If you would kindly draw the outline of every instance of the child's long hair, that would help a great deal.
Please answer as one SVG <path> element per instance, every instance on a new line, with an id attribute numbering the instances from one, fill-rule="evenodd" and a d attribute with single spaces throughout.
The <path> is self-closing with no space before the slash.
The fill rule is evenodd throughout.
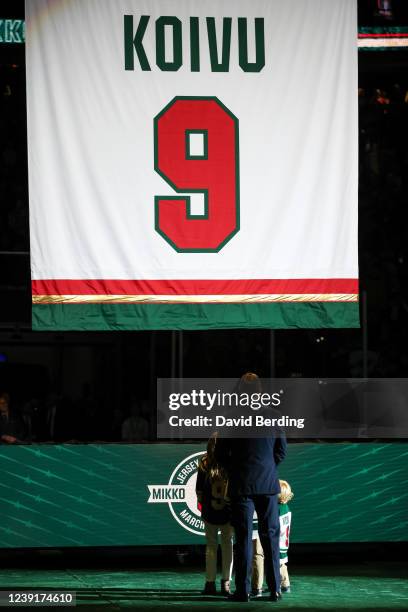
<path id="1" fill-rule="evenodd" d="M 280 494 L 278 494 L 278 500 L 280 504 L 286 504 L 290 501 L 291 501 L 294 496 L 294 495 L 288 482 L 284 480 L 279 480 L 279 482 L 281 490 Z"/>
<path id="2" fill-rule="evenodd" d="M 202 458 L 199 465 L 199 468 L 206 472 L 207 477 L 212 481 L 218 479 L 227 479 L 226 474 L 224 469 L 220 466 L 216 460 L 215 455 L 215 448 L 218 435 L 218 432 L 214 432 L 209 439 L 207 443 L 207 452 Z"/>

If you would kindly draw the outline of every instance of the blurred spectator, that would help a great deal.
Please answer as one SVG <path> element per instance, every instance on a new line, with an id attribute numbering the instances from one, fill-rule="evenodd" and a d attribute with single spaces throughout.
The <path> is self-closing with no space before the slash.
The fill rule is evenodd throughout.
<path id="1" fill-rule="evenodd" d="M 136 399 L 133 399 L 131 403 L 130 412 L 130 416 L 122 423 L 122 440 L 128 442 L 147 440 L 149 439 L 149 425 L 147 419 L 143 416 L 146 412 L 146 404 L 144 401 L 140 407 Z"/>
<path id="2" fill-rule="evenodd" d="M 91 386 L 89 382 L 85 382 L 82 386 L 81 396 L 78 401 L 77 407 L 79 418 L 79 424 L 80 428 L 79 433 L 80 440 L 89 441 L 101 438 L 101 424 L 98 418 L 97 411 L 97 404 L 92 394 Z"/>
<path id="3" fill-rule="evenodd" d="M 393 19 L 393 15 L 392 4 L 391 0 L 377 0 L 377 8 L 375 12 L 375 15 L 383 18 L 386 20 L 391 20 Z"/>
<path id="4" fill-rule="evenodd" d="M 48 439 L 55 442 L 64 442 L 77 440 L 78 436 L 78 419 L 76 411 L 72 401 L 66 397 L 60 396 L 53 392 L 48 395 L 46 403 L 47 412 L 46 421 L 47 425 Z"/>
<path id="5" fill-rule="evenodd" d="M 114 441 L 119 442 L 122 438 L 122 425 L 124 417 L 124 414 L 121 408 L 119 407 L 112 406 L 111 423 L 110 421 L 109 433 L 105 437 L 105 439 L 109 439 L 110 441 Z"/>
<path id="6" fill-rule="evenodd" d="M 26 434 L 25 439 L 29 442 L 38 440 L 38 437 L 36 423 L 37 417 L 39 410 L 39 404 L 37 399 L 31 399 L 24 404 L 22 411 L 22 418 Z"/>
<path id="7" fill-rule="evenodd" d="M 0 439 L 2 443 L 13 444 L 21 442 L 24 438 L 24 429 L 22 421 L 16 412 L 10 410 L 10 397 L 8 393 L 2 392 L 4 393 L 0 393 Z"/>
<path id="8" fill-rule="evenodd" d="M 386 91 L 379 89 L 377 89 L 375 93 L 375 99 L 377 104 L 384 105 L 389 105 L 390 103 L 390 99 Z"/>

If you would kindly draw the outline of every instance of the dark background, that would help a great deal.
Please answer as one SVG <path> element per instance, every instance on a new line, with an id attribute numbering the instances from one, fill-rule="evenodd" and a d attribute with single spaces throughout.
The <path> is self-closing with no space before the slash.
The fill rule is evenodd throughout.
<path id="1" fill-rule="evenodd" d="M 408 369 L 408 305 L 407 198 L 408 164 L 407 137 L 408 109 L 408 51 L 359 51 L 360 162 L 359 209 L 359 251 L 362 330 L 239 330 L 195 331 L 43 333 L 31 331 L 31 319 L 24 44 L 0 44 L 0 390 L 10 392 L 12 405 L 31 425 L 31 433 L 26 434 L 27 440 L 121 440 L 123 421 L 132 413 L 136 422 L 136 437 L 152 439 L 154 435 L 156 378 L 183 375 L 187 377 L 235 377 L 250 369 L 262 376 L 347 377 L 405 377 Z M 378 15 L 377 0 L 359 0 L 359 26 L 408 26 L 408 1 L 394 1 L 392 20 Z M 0 3 L 0 18 L 24 18 L 24 3 L 20 0 Z M 52 405 L 58 407 L 59 431 L 51 436 L 47 422 Z M 147 422 L 148 434 L 141 434 Z"/>

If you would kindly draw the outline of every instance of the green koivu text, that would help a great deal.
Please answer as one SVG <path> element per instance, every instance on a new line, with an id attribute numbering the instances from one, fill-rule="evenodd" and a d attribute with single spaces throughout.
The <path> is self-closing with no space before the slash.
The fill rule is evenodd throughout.
<path id="1" fill-rule="evenodd" d="M 202 53 L 208 53 L 212 72 L 228 72 L 230 65 L 232 18 L 228 17 L 222 18 L 222 35 L 221 40 L 217 40 L 215 17 L 206 17 L 205 21 L 197 17 L 190 17 L 187 26 L 176 16 L 163 16 L 155 20 L 154 27 L 150 20 L 150 16 L 142 14 L 136 28 L 133 15 L 124 15 L 124 64 L 125 70 L 135 70 L 136 57 L 142 71 L 151 71 L 153 60 L 161 71 L 177 71 L 183 66 L 189 65 L 191 72 L 200 72 Z M 237 18 L 238 26 L 238 63 L 243 72 L 259 72 L 265 67 L 265 51 L 264 18 L 254 18 L 255 52 L 255 61 L 250 62 L 248 58 L 248 27 L 247 18 Z M 154 28 L 155 38 L 155 57 L 148 57 L 143 42 L 147 30 Z M 189 28 L 189 38 L 190 46 L 188 54 L 183 51 L 182 32 L 183 26 Z M 208 48 L 200 50 L 200 27 L 205 27 L 207 32 Z M 170 61 L 165 53 L 165 43 L 167 35 L 172 49 Z"/>

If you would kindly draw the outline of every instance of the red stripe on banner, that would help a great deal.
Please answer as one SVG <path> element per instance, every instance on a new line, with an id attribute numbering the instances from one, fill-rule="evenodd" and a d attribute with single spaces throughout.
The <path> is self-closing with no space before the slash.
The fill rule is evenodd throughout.
<path id="1" fill-rule="evenodd" d="M 402 33 L 359 33 L 358 36 L 359 39 L 370 38 L 404 38 L 408 37 L 408 29 L 406 32 Z"/>
<path id="2" fill-rule="evenodd" d="M 82 280 L 60 279 L 32 280 L 32 295 L 89 295 L 93 294 L 102 295 L 209 295 L 278 294 L 328 294 L 332 293 L 353 294 L 358 293 L 358 279 L 261 279 L 217 280 L 116 280 L 86 279 Z"/>

